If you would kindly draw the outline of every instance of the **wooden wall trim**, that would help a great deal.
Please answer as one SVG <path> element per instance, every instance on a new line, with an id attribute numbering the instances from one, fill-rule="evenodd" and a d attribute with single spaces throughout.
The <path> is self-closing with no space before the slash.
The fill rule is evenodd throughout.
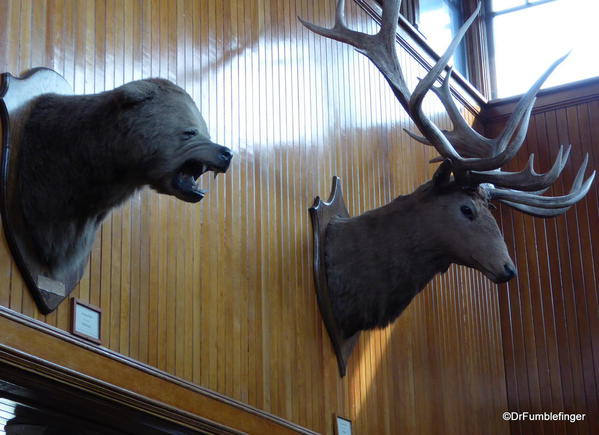
<path id="1" fill-rule="evenodd" d="M 236 433 L 235 429 L 250 433 L 266 433 L 270 431 L 283 434 L 287 433 L 316 434 L 308 429 L 205 388 L 191 383 L 100 346 L 95 346 L 73 335 L 4 307 L 0 305 L 0 325 L 4 338 L 0 346 L 0 361 L 44 376 L 68 385 L 187 426 L 205 429 L 207 425 L 215 429 Z M 201 415 L 210 415 L 210 420 Z"/>
<path id="2" fill-rule="evenodd" d="M 599 192 L 596 180 L 585 197 L 564 215 L 549 219 L 532 218 L 503 205 L 498 206 L 497 217 L 510 253 L 520 273 L 499 296 L 501 339 L 503 345 L 508 411 L 525 412 L 558 412 L 587 414 L 585 420 L 573 423 L 565 421 L 510 421 L 511 434 L 541 433 L 564 434 L 599 433 L 599 343 L 597 332 L 599 328 L 599 285 L 597 281 L 599 260 Z M 599 166 L 599 79 L 592 79 L 544 91 L 532 116 L 523 148 L 505 170 L 518 170 L 524 167 L 530 154 L 537 156 L 536 167 L 542 171 L 549 168 L 561 145 L 572 144 L 572 152 L 560 178 L 551 188 L 551 195 L 565 195 L 585 155 L 589 157 L 587 175 Z M 484 125 L 488 137 L 496 137 L 506 125 L 504 111 L 509 112 L 514 100 L 490 105 L 496 109 L 494 121 Z"/>
<path id="3" fill-rule="evenodd" d="M 105 411 L 99 409 L 99 404 L 110 409 L 113 418 L 124 417 L 114 415 L 115 407 L 126 415 L 137 412 L 136 421 L 129 420 L 121 423 L 121 429 L 127 431 L 141 419 L 147 424 L 157 417 L 165 425 L 176 423 L 178 428 L 175 433 L 198 433 L 196 432 L 227 435 L 244 433 L 205 418 L 190 414 L 161 403 L 140 396 L 127 391 L 116 391 L 114 386 L 103 383 L 55 364 L 6 346 L 0 346 L 0 393 L 17 402 L 33 406 L 50 407 L 67 410 L 69 414 L 79 415 L 101 424 L 109 424 L 102 421 Z M 189 432 L 180 426 L 184 426 L 190 430 Z M 163 428 L 168 434 L 170 429 Z M 136 430 L 143 429 L 141 425 Z M 50 390 L 53 397 L 49 397 Z"/>
<path id="4" fill-rule="evenodd" d="M 396 40 L 409 54 L 416 61 L 427 70 L 430 70 L 434 64 L 440 57 L 425 40 L 418 30 L 411 25 L 405 18 L 400 15 L 399 20 L 398 32 L 396 34 Z M 469 111 L 475 116 L 479 114 L 482 108 L 487 102 L 486 98 L 467 80 L 458 72 L 454 70 L 452 75 L 453 79 L 453 84 L 451 88 L 453 96 Z M 373 0 L 354 0 L 377 24 L 381 25 L 382 14 L 382 10 L 379 4 Z"/>
<path id="5" fill-rule="evenodd" d="M 541 90 L 537 96 L 537 100 L 532 112 L 534 114 L 542 113 L 589 102 L 599 99 L 599 77 L 592 78 L 557 86 Z M 510 116 L 522 95 L 489 101 L 480 114 L 484 124 L 493 123 L 506 120 Z"/>

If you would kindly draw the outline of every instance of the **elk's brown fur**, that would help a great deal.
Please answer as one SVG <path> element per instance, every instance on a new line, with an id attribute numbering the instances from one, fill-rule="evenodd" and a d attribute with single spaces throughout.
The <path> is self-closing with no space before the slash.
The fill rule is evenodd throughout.
<path id="1" fill-rule="evenodd" d="M 440 188 L 430 181 L 411 194 L 398 197 L 388 204 L 353 218 L 333 218 L 326 229 L 325 254 L 329 290 L 333 304 L 333 311 L 345 336 L 349 337 L 359 330 L 384 327 L 394 320 L 435 275 L 446 271 L 452 263 L 478 268 L 496 283 L 506 281 L 514 275 L 515 268 L 498 227 L 488 208 L 484 191 L 465 189 L 454 182 Z M 462 207 L 468 207 L 474 214 L 470 217 L 463 214 Z"/>

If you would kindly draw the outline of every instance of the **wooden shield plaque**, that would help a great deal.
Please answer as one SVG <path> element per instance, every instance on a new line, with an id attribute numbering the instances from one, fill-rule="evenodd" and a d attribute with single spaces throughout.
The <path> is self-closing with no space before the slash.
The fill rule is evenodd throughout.
<path id="1" fill-rule="evenodd" d="M 336 176 L 333 179 L 331 193 L 327 202 L 323 202 L 320 197 L 316 197 L 313 205 L 309 210 L 312 222 L 314 247 L 314 277 L 319 309 L 333 346 L 337 359 L 340 376 L 344 377 L 346 373 L 347 361 L 358 339 L 360 331 L 349 338 L 344 338 L 333 313 L 327 280 L 324 245 L 326 228 L 332 217 L 350 217 L 343 200 L 340 178 Z"/>
<path id="2" fill-rule="evenodd" d="M 31 292 L 41 312 L 47 314 L 53 311 L 70 293 L 79 281 L 84 271 L 84 267 L 61 281 L 52 278 L 46 267 L 33 255 L 32 244 L 25 225 L 19 200 L 18 171 L 19 154 L 23 144 L 21 140 L 22 134 L 27 125 L 27 121 L 31 106 L 37 97 L 43 94 L 52 93 L 69 95 L 73 93 L 72 88 L 61 75 L 47 68 L 34 68 L 17 78 L 6 72 L 0 76 L 0 117 L 2 136 L 2 155 L 0 201 L 0 207 L 5 235 L 15 261 L 27 286 Z"/>

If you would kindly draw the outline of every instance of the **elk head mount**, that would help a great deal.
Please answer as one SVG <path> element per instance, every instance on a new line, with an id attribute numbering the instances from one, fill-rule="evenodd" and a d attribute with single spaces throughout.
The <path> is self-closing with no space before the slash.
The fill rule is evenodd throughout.
<path id="1" fill-rule="evenodd" d="M 534 84 L 518 103 L 503 132 L 496 138 L 486 138 L 470 127 L 452 99 L 449 85 L 452 72 L 450 68 L 439 86 L 435 86 L 453 53 L 479 12 L 481 4 L 460 29 L 444 54 L 411 92 L 406 83 L 396 54 L 396 29 L 401 1 L 387 0 L 383 2 L 381 27 L 377 34 L 371 35 L 349 29 L 344 22 L 345 0 L 337 0 L 335 27 L 328 29 L 300 20 L 310 30 L 325 37 L 349 44 L 370 59 L 383 75 L 397 98 L 423 136 L 406 131 L 415 140 L 435 148 L 440 155 L 431 162 L 442 162 L 432 179 L 409 195 L 401 196 L 384 206 L 355 217 L 349 217 L 343 202 L 339 179 L 335 176 L 330 201 L 324 202 L 317 197 L 310 211 L 313 225 L 315 282 L 319 307 L 337 356 L 340 375 L 345 375 L 348 358 L 362 330 L 384 327 L 395 320 L 413 299 L 437 273 L 444 273 L 453 262 L 477 269 L 496 283 L 506 282 L 517 274 L 496 221 L 489 210 L 490 201 L 497 200 L 527 214 L 544 218 L 560 215 L 585 196 L 596 173 L 584 180 L 588 154 L 580 168 L 568 195 L 552 197 L 542 195 L 558 178 L 569 156 L 570 148 L 561 147 L 553 166 L 547 173 L 537 174 L 533 167 L 533 154 L 524 170 L 517 172 L 506 172 L 499 169 L 516 155 L 524 141 L 536 95 L 544 81 L 566 56 L 558 59 Z M 452 131 L 440 130 L 423 111 L 422 102 L 429 89 L 433 91 L 444 106 L 453 125 Z"/>
<path id="2" fill-rule="evenodd" d="M 210 140 L 206 124 L 191 97 L 182 89 L 171 82 L 161 79 L 137 80 L 110 91 L 92 95 L 74 95 L 68 83 L 57 72 L 44 68 L 34 68 L 18 79 L 7 73 L 1 75 L 0 92 L 0 115 L 3 141 L 1 207 L 4 228 L 8 243 L 21 273 L 41 312 L 46 314 L 54 310 L 69 294 L 81 278 L 99 226 L 108 213 L 142 187 L 148 185 L 157 191 L 191 203 L 199 202 L 206 193 L 195 181 L 205 172 L 212 171 L 215 175 L 228 169 L 232 155 L 231 150 Z"/>

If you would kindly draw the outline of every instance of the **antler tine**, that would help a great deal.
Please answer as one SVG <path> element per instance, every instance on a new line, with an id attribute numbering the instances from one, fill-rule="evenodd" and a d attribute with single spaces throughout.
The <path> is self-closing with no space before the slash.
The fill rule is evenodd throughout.
<path id="1" fill-rule="evenodd" d="M 569 210 L 572 206 L 568 206 L 563 208 L 547 209 L 536 207 L 520 204 L 505 200 L 499 202 L 501 202 L 513 208 L 530 215 L 537 217 L 543 218 L 554 217 L 562 214 Z"/>
<path id="2" fill-rule="evenodd" d="M 487 191 L 490 199 L 497 199 L 510 205 L 514 203 L 540 209 L 562 209 L 571 206 L 583 198 L 587 193 L 596 175 L 596 170 L 583 183 L 584 175 L 588 162 L 588 153 L 583 163 L 580 167 L 569 194 L 555 197 L 547 197 L 526 192 L 516 190 L 496 188 L 489 188 Z M 523 211 L 523 207 L 516 207 Z"/>
<path id="3" fill-rule="evenodd" d="M 488 157 L 495 154 L 497 140 L 487 138 L 481 135 L 469 125 L 461 114 L 452 96 L 449 84 L 454 67 L 450 67 L 448 72 L 442 82 L 441 86 L 433 86 L 431 89 L 437 96 L 445 108 L 453 125 L 452 131 L 442 130 L 443 133 L 459 154 L 464 157 Z M 403 130 L 409 135 L 419 142 L 426 145 L 431 145 L 430 141 L 423 137 L 415 134 L 406 129 Z"/>
<path id="4" fill-rule="evenodd" d="M 499 201 L 509 206 L 532 216 L 545 218 L 550 217 L 554 217 L 564 213 L 570 209 L 571 205 L 561 208 L 554 208 L 550 209 L 521 204 L 506 200 L 501 200 Z M 573 193 L 581 188 L 588 161 L 588 154 L 587 154 L 584 161 L 579 170 L 571 188 L 570 193 Z M 564 159 L 564 164 L 567 159 L 567 155 Z M 544 190 L 536 193 L 543 193 Z"/>
<path id="5" fill-rule="evenodd" d="M 502 187 L 525 191 L 534 191 L 551 186 L 557 179 L 565 166 L 570 154 L 571 148 L 569 144 L 564 155 L 564 147 L 561 146 L 552 168 L 547 173 L 538 174 L 534 169 L 534 154 L 530 155 L 528 162 L 525 168 L 518 172 L 506 172 L 499 170 L 482 172 L 476 171 L 472 171 L 467 174 L 467 183 L 473 185 L 487 183 Z"/>
<path id="6" fill-rule="evenodd" d="M 384 41 L 388 47 L 392 48 L 393 53 L 395 53 L 396 32 L 402 0 L 398 0 L 397 2 L 389 0 L 390 1 L 383 1 L 382 4 L 383 11 L 382 12 L 381 28 L 378 33 Z"/>
<path id="7" fill-rule="evenodd" d="M 432 87 L 453 55 L 455 50 L 478 15 L 481 7 L 481 3 L 479 3 L 475 11 L 461 27 L 448 47 L 443 55 L 419 83 L 414 90 L 410 98 L 408 112 L 418 128 L 430 144 L 436 148 L 440 155 L 451 160 L 454 165 L 458 162 L 463 162 L 464 158 L 460 155 L 440 129 L 428 118 L 424 114 L 422 108 L 422 103 L 425 96 Z"/>
<path id="8" fill-rule="evenodd" d="M 536 95 L 544 82 L 557 66 L 562 63 L 569 54 L 568 53 L 556 60 L 532 86 L 529 90 L 519 101 L 516 106 L 501 135 L 496 139 L 497 143 L 496 146 L 498 153 L 487 159 L 471 159 L 463 164 L 460 169 L 484 171 L 499 168 L 512 159 L 520 149 L 524 141 L 527 132 L 531 114 L 536 99 Z"/>
<path id="9" fill-rule="evenodd" d="M 300 22 L 310 30 L 322 36 L 352 45 L 356 50 L 365 55 L 371 60 L 384 76 L 401 104 L 407 111 L 410 94 L 401 70 L 395 47 L 395 38 L 401 0 L 397 1 L 383 1 L 382 25 L 378 33 L 373 35 L 349 29 L 345 24 L 344 12 L 345 6 L 345 0 L 338 0 L 336 8 L 336 20 L 333 28 L 329 29 L 312 24 L 299 18 Z"/>
<path id="10" fill-rule="evenodd" d="M 438 146 L 430 140 L 430 135 L 420 128 L 428 140 L 444 158 L 451 158 L 456 171 L 463 172 L 470 170 L 479 171 L 489 171 L 499 168 L 512 159 L 520 149 L 525 139 L 532 109 L 536 100 L 536 94 L 547 78 L 553 71 L 569 54 L 569 52 L 555 61 L 520 100 L 501 135 L 495 139 L 484 138 L 469 127 L 457 109 L 445 82 L 440 89 L 436 87 L 432 89 L 439 97 L 447 111 L 454 126 L 454 132 L 444 132 L 446 138 L 450 148 Z M 421 104 L 423 95 L 418 96 L 418 100 L 413 96 L 417 94 L 418 87 L 426 81 L 422 80 L 414 92 L 410 104 Z M 433 80 L 428 78 L 426 91 L 432 86 Z M 410 134 L 414 138 L 422 143 L 423 138 Z M 464 156 L 473 155 L 478 156 L 465 158 L 456 151 L 463 152 Z M 485 145 L 488 150 L 485 156 Z"/>
<path id="11" fill-rule="evenodd" d="M 553 62 L 547 70 L 541 75 L 524 96 L 520 99 L 515 108 L 503 131 L 498 139 L 501 150 L 505 149 L 508 145 L 512 137 L 520 124 L 524 121 L 528 122 L 529 115 L 527 116 L 536 101 L 536 95 L 543 84 L 549 76 L 566 58 L 570 53 L 568 52 Z M 518 146 L 521 146 L 521 142 Z"/>
<path id="12" fill-rule="evenodd" d="M 335 22 L 333 28 L 325 28 L 306 21 L 299 17 L 298 18 L 304 26 L 313 32 L 325 37 L 349 44 L 359 49 L 365 44 L 363 40 L 373 36 L 360 32 L 354 31 L 348 28 L 345 23 L 345 0 L 339 0 L 336 7 Z"/>
<path id="13" fill-rule="evenodd" d="M 464 157 L 487 157 L 495 153 L 496 141 L 485 137 L 480 134 L 468 124 L 460 112 L 451 94 L 450 85 L 450 81 L 453 70 L 451 66 L 440 87 L 434 86 L 432 90 L 442 103 L 448 114 L 453 125 L 453 130 L 444 133 L 456 150 Z"/>

